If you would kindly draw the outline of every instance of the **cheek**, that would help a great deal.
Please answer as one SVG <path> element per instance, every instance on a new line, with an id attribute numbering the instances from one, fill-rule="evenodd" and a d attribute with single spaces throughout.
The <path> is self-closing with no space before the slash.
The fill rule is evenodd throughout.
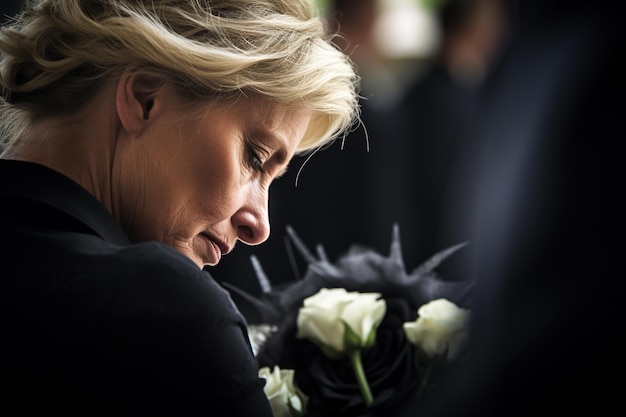
<path id="1" fill-rule="evenodd" d="M 245 188 L 241 176 L 240 167 L 227 155 L 214 153 L 210 158 L 193 159 L 197 162 L 188 166 L 184 188 L 189 194 L 188 206 L 193 208 L 202 214 L 204 220 L 212 223 L 221 221 L 231 216 L 241 205 L 244 198 Z"/>
<path id="2" fill-rule="evenodd" d="M 177 212 L 178 221 L 190 223 L 182 227 L 190 230 L 224 221 L 234 214 L 241 206 L 245 199 L 246 181 L 246 172 L 242 164 L 242 149 L 227 127 L 219 123 L 207 126 L 205 121 L 190 121 L 180 132 L 180 140 L 177 144 L 178 148 L 172 150 L 168 164 L 171 172 L 163 180 L 167 182 L 168 194 L 165 198 L 171 198 L 170 203 Z"/>

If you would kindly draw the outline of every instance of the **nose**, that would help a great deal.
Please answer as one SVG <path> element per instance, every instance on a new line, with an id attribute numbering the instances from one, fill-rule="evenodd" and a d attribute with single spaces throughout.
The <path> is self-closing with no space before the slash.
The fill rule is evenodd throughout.
<path id="1" fill-rule="evenodd" d="M 248 199 L 244 205 L 233 215 L 232 220 L 234 225 L 237 230 L 237 236 L 239 240 L 248 245 L 257 245 L 267 240 L 270 233 L 270 229 L 268 209 L 268 195 L 267 191 L 256 189 L 250 192 Z"/>

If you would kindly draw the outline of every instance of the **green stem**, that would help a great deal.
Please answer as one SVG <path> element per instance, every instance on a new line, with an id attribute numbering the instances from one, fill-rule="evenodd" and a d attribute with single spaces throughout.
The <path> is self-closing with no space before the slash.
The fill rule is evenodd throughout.
<path id="1" fill-rule="evenodd" d="M 435 364 L 435 359 L 430 359 L 429 362 L 422 379 L 417 393 L 417 398 L 419 398 L 424 390 L 427 384 L 427 382 L 431 374 Z"/>
<path id="2" fill-rule="evenodd" d="M 370 389 L 366 376 L 363 369 L 361 358 L 361 354 L 360 350 L 355 350 L 349 353 L 349 357 L 359 386 L 367 406 L 371 405 L 373 401 L 373 396 Z"/>

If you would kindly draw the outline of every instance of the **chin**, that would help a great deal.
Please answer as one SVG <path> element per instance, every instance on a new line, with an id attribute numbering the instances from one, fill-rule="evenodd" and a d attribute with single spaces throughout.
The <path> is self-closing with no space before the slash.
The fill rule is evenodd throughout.
<path id="1" fill-rule="evenodd" d="M 212 267 L 218 265 L 219 261 L 217 262 L 204 262 L 201 267 L 201 268 L 206 267 Z"/>

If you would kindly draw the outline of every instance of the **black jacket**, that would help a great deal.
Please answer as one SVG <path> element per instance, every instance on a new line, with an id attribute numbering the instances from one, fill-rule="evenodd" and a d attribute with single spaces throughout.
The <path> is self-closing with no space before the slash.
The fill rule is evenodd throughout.
<path id="1" fill-rule="evenodd" d="M 115 220 L 94 197 L 68 178 L 41 165 L 0 159 L 0 237 L 3 249 L 0 253 L 0 384 L 0 416 L 60 415 L 211 416 L 228 409 L 228 416 L 272 416 L 247 335 L 245 322 L 228 295 L 210 276 L 185 257 L 165 245 L 154 242 L 131 244 Z"/>

